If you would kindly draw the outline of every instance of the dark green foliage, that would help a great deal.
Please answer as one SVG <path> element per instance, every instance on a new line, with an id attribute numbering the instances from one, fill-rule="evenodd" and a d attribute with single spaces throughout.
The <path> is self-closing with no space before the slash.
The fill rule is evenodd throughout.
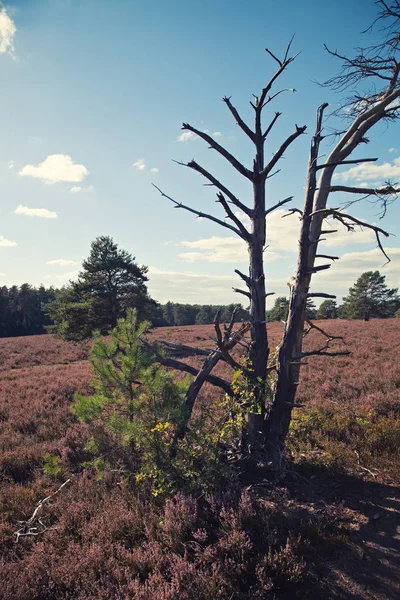
<path id="1" fill-rule="evenodd" d="M 46 311 L 54 323 L 47 328 L 50 333 L 54 333 L 67 340 L 74 341 L 78 341 L 90 337 L 92 331 L 96 325 L 96 316 L 94 311 L 93 302 L 89 299 L 82 299 L 72 284 L 70 286 L 57 290 L 55 300 L 46 306 Z"/>
<path id="2" fill-rule="evenodd" d="M 89 337 L 96 328 L 104 333 L 115 327 L 118 319 L 126 314 L 127 308 L 136 308 L 140 320 L 150 317 L 152 312 L 157 310 L 157 304 L 148 295 L 145 283 L 147 279 L 146 275 L 147 267 L 137 265 L 134 258 L 127 251 L 119 249 L 117 245 L 110 236 L 100 236 L 92 242 L 90 255 L 82 264 L 82 270 L 79 274 L 77 282 L 73 282 L 58 295 L 56 300 L 48 308 L 48 313 L 55 323 L 49 330 L 69 340 L 79 340 Z"/>
<path id="3" fill-rule="evenodd" d="M 169 302 L 162 306 L 163 325 L 178 326 L 182 325 L 209 324 L 213 323 L 216 313 L 221 310 L 221 322 L 229 322 L 234 309 L 238 307 L 238 311 L 236 314 L 236 322 L 244 321 L 248 319 L 248 313 L 240 304 L 220 305 L 194 305 Z"/>
<path id="4" fill-rule="evenodd" d="M 267 311 L 267 321 L 282 321 L 286 320 L 288 312 L 289 306 L 289 301 L 285 296 L 280 296 L 276 298 L 273 308 Z"/>
<path id="5" fill-rule="evenodd" d="M 284 296 L 278 296 L 275 301 L 274 305 L 271 309 L 266 312 L 266 317 L 268 322 L 277 321 L 286 321 L 289 309 L 289 299 Z M 316 307 L 314 303 L 311 299 L 308 299 L 306 309 L 306 319 L 315 319 L 317 312 Z"/>
<path id="6" fill-rule="evenodd" d="M 338 308 L 335 300 L 328 299 L 323 301 L 319 307 L 316 314 L 316 319 L 334 319 L 338 318 Z"/>
<path id="7" fill-rule="evenodd" d="M 172 372 L 168 371 L 155 362 L 153 356 L 142 349 L 140 339 L 149 327 L 148 321 L 139 324 L 136 310 L 128 310 L 126 319 L 119 319 L 116 327 L 111 332 L 111 341 L 107 342 L 97 332 L 90 360 L 95 377 L 92 383 L 95 392 L 89 396 L 77 394 L 71 411 L 89 427 L 92 437 L 87 449 L 95 456 L 90 464 L 101 475 L 109 468 L 117 469 L 124 475 L 137 481 L 149 481 L 155 494 L 167 490 L 166 469 L 169 459 L 169 449 L 175 424 L 180 417 L 180 409 L 188 385 L 186 381 L 178 381 Z"/>
<path id="8" fill-rule="evenodd" d="M 42 310 L 48 303 L 54 300 L 56 294 L 56 290 L 42 286 L 35 288 L 26 283 L 19 287 L 15 286 L 8 288 L 5 286 L 0 287 L 0 337 L 9 337 L 40 334 L 45 332 L 47 327 L 51 322 L 50 317 Z"/>
<path id="9" fill-rule="evenodd" d="M 371 318 L 384 318 L 393 317 L 396 311 L 400 306 L 400 299 L 396 288 L 390 289 L 385 285 L 385 276 L 381 275 L 379 271 L 369 271 L 363 273 L 349 290 L 348 296 L 343 299 L 343 317 L 347 319 L 363 319 L 367 321 Z"/>

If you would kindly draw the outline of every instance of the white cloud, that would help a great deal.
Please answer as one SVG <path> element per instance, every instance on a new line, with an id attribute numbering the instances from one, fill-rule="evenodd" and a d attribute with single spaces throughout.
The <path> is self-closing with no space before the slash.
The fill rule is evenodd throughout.
<path id="1" fill-rule="evenodd" d="M 391 148 L 389 148 L 388 151 L 390 153 L 398 152 L 398 149 L 393 147 Z"/>
<path id="2" fill-rule="evenodd" d="M 159 172 L 159 169 L 157 168 L 151 168 L 150 170 L 152 171 L 150 172 L 157 173 Z"/>
<path id="3" fill-rule="evenodd" d="M 216 303 L 237 302 L 244 300 L 232 291 L 232 287 L 238 286 L 238 277 L 234 275 L 212 275 L 199 273 L 187 272 L 165 271 L 151 265 L 148 272 L 149 274 L 149 283 L 148 285 L 151 296 L 156 298 L 162 302 L 169 301 L 195 303 Z"/>
<path id="4" fill-rule="evenodd" d="M 70 190 L 70 193 L 77 194 L 83 192 L 89 192 L 93 191 L 94 188 L 93 185 L 90 185 L 86 187 L 78 186 L 72 186 Z"/>
<path id="5" fill-rule="evenodd" d="M 200 239 L 195 241 L 184 241 L 180 243 L 187 248 L 194 249 L 194 252 L 188 252 L 180 253 L 178 256 L 188 262 L 205 261 L 215 263 L 248 262 L 248 254 L 247 247 L 244 241 L 239 238 L 234 236 L 220 237 L 212 236 L 214 237 Z M 277 258 L 277 254 L 270 252 L 266 252 L 265 255 L 266 260 L 272 260 Z"/>
<path id="6" fill-rule="evenodd" d="M 0 247 L 12 247 L 17 246 L 17 243 L 13 241 L 11 241 L 5 238 L 4 236 L 0 235 Z"/>
<path id="7" fill-rule="evenodd" d="M 386 252 L 392 261 L 383 267 L 382 265 L 387 261 L 378 248 L 374 248 L 364 252 L 349 252 L 342 255 L 339 261 L 334 263 L 330 269 L 321 272 L 314 275 L 312 282 L 312 291 L 323 291 L 336 294 L 340 297 L 347 294 L 349 289 L 363 272 L 374 270 L 379 270 L 381 274 L 386 276 L 386 282 L 389 287 L 399 287 L 398 274 L 400 271 L 400 248 L 386 248 Z"/>
<path id="8" fill-rule="evenodd" d="M 139 159 L 135 162 L 131 165 L 140 171 L 142 171 L 146 168 L 145 159 Z"/>
<path id="9" fill-rule="evenodd" d="M 37 217 L 49 219 L 57 219 L 57 213 L 48 210 L 43 208 L 29 208 L 25 206 L 19 205 L 14 212 L 19 215 L 23 215 L 31 217 Z"/>
<path id="10" fill-rule="evenodd" d="M 14 161 L 10 161 L 8 164 L 8 168 L 9 170 L 13 170 L 14 168 Z"/>
<path id="11" fill-rule="evenodd" d="M 267 241 L 268 249 L 274 252 L 279 251 L 297 251 L 300 228 L 300 222 L 299 218 L 296 214 L 283 217 L 287 212 L 281 208 L 271 213 L 267 218 Z M 332 228 L 338 232 L 326 236 L 325 241 L 321 242 L 321 247 L 327 247 L 332 248 L 361 243 L 366 244 L 373 242 L 375 238 L 373 232 L 367 229 L 362 230 L 358 226 L 354 232 L 350 232 L 339 222 L 328 218 L 325 222 L 324 229 Z"/>
<path id="12" fill-rule="evenodd" d="M 4 6 L 0 11 L 0 54 L 7 53 L 13 57 L 15 52 L 14 41 L 14 36 L 16 32 L 16 27 L 14 22 L 9 16 Z"/>
<path id="13" fill-rule="evenodd" d="M 248 302 L 243 296 L 233 292 L 232 287 L 241 287 L 241 281 L 238 276 L 233 273 L 229 275 L 199 273 L 188 271 L 180 272 L 163 270 L 153 266 L 149 266 L 149 281 L 148 285 L 151 296 L 162 302 L 171 301 L 175 302 L 224 304 L 232 302 L 241 303 L 246 306 Z M 267 279 L 267 288 L 279 294 L 287 293 L 286 279 Z"/>
<path id="14" fill-rule="evenodd" d="M 191 251 L 178 253 L 179 258 L 192 263 L 200 261 L 205 261 L 215 263 L 225 263 L 248 262 L 248 253 L 246 244 L 241 238 L 234 236 L 215 236 L 192 241 L 181 241 L 181 245 Z M 300 220 L 296 214 L 283 217 L 289 214 L 283 209 L 279 209 L 267 216 L 267 250 L 264 255 L 267 261 L 276 260 L 281 252 L 297 252 L 300 229 Z M 339 222 L 333 222 L 327 218 L 324 229 L 332 228 L 338 232 L 326 236 L 325 241 L 321 241 L 321 247 L 332 248 L 362 243 L 367 244 L 372 243 L 375 238 L 373 232 L 367 229 L 362 231 L 358 226 L 354 232 L 348 232 L 344 225 Z M 245 226 L 249 227 L 250 223 L 249 218 L 245 214 L 238 211 L 234 215 L 240 219 Z"/>
<path id="15" fill-rule="evenodd" d="M 177 141 L 179 142 L 183 142 L 183 143 L 196 139 L 197 137 L 195 133 L 188 131 L 190 132 L 185 132 L 178 136 Z"/>
<path id="16" fill-rule="evenodd" d="M 73 265 L 77 264 L 76 261 L 65 259 L 59 258 L 61 259 L 57 259 L 51 260 L 46 262 L 47 265 L 57 265 L 62 266 Z"/>
<path id="17" fill-rule="evenodd" d="M 380 165 L 373 163 L 364 163 L 351 168 L 347 171 L 335 174 L 334 179 L 343 181 L 344 182 L 351 181 L 358 182 L 373 181 L 377 180 L 382 183 L 385 181 L 393 179 L 400 178 L 400 157 L 393 159 L 393 163 L 387 162 Z"/>
<path id="18" fill-rule="evenodd" d="M 216 131 L 212 133 L 213 137 L 220 137 L 222 136 L 222 132 L 218 131 Z"/>
<path id="19" fill-rule="evenodd" d="M 28 176 L 41 179 L 45 184 L 53 184 L 59 182 L 71 182 L 73 183 L 80 182 L 90 173 L 84 165 L 75 164 L 69 155 L 61 154 L 54 154 L 48 156 L 44 161 L 37 166 L 31 165 L 25 165 L 19 173 L 22 176 Z"/>

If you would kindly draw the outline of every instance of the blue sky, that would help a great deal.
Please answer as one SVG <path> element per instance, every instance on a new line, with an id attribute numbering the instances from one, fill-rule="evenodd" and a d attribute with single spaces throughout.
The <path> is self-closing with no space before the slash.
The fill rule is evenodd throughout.
<path id="1" fill-rule="evenodd" d="M 149 265 L 149 291 L 157 300 L 208 303 L 241 301 L 230 289 L 238 283 L 233 269 L 246 270 L 246 250 L 227 230 L 175 208 L 151 186 L 152 181 L 177 200 L 218 215 L 214 192 L 194 173 L 171 161 L 194 159 L 229 185 L 245 201 L 251 202 L 251 187 L 199 139 L 180 136 L 182 120 L 208 132 L 249 166 L 253 157 L 251 145 L 236 125 L 221 98 L 228 94 L 243 116 L 251 123 L 250 99 L 261 90 L 276 66 L 264 51 L 266 45 L 277 54 L 282 53 L 288 40 L 295 32 L 294 50 L 302 52 L 282 78 L 280 87 L 295 87 L 297 93 L 282 95 L 271 110 L 284 112 L 266 150 L 272 154 L 296 124 L 308 124 L 309 134 L 296 141 L 280 164 L 282 170 L 268 185 L 268 201 L 270 205 L 289 195 L 296 197 L 293 206 L 302 206 L 309 146 L 317 106 L 326 100 L 334 110 L 341 97 L 312 83 L 334 74 L 339 64 L 323 50 L 323 42 L 344 52 L 366 41 L 359 33 L 373 21 L 376 9 L 372 0 L 331 0 L 328 4 L 315 0 L 256 0 L 250 3 L 234 0 L 152 0 L 144 4 L 133 0 L 16 0 L 0 4 L 0 109 L 2 117 L 2 142 L 0 146 L 0 284 L 28 283 L 60 286 L 75 278 L 82 260 L 88 255 L 91 241 L 98 235 L 111 235 L 121 247 L 130 251 L 140 264 Z M 328 242 L 343 259 L 314 280 L 314 290 L 324 289 L 342 296 L 363 271 L 380 268 L 384 262 L 369 231 L 346 235 L 341 232 Z M 282 219 L 283 212 L 276 211 L 268 223 L 267 290 L 286 295 L 286 282 L 295 271 L 297 216 Z M 374 186 L 388 178 L 400 182 L 399 124 L 378 128 L 372 136 L 367 155 L 379 157 L 378 163 L 345 173 L 343 182 Z M 399 205 L 392 204 L 382 225 L 395 235 L 385 244 L 393 261 L 382 270 L 391 286 L 400 286 L 400 230 Z M 378 220 L 376 209 L 367 204 L 355 206 L 354 214 L 372 223 Z M 367 44 L 377 39 L 378 30 L 367 38 Z M 335 205 L 346 200 L 335 196 Z"/>

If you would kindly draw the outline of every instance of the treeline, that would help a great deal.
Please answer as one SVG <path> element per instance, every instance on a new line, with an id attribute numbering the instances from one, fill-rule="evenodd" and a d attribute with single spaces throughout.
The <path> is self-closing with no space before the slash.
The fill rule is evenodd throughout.
<path id="1" fill-rule="evenodd" d="M 46 305 L 55 299 L 56 291 L 53 287 L 47 288 L 43 286 L 36 288 L 26 283 L 20 286 L 16 286 L 8 287 L 3 285 L 0 289 L 0 337 L 11 337 L 40 334 L 46 333 L 46 327 L 51 325 L 52 321 L 45 311 Z"/>
<path id="2" fill-rule="evenodd" d="M 324 300 L 317 309 L 311 299 L 307 299 L 306 314 L 307 319 L 333 319 L 340 318 L 349 320 L 360 319 L 367 321 L 373 318 L 385 318 L 400 317 L 400 298 L 397 288 L 388 288 L 385 282 L 386 277 L 378 271 L 368 271 L 363 273 L 349 290 L 348 295 L 343 298 L 343 303 L 338 305 L 334 299 Z M 274 305 L 267 313 L 267 321 L 286 321 L 289 309 L 289 299 L 284 296 L 278 296 L 275 301 Z"/>
<path id="3" fill-rule="evenodd" d="M 221 322 L 229 322 L 234 309 L 237 308 L 236 321 L 247 320 L 248 316 L 248 312 L 239 304 L 219 305 L 196 305 L 168 302 L 160 307 L 158 311 L 159 317 L 157 320 L 157 324 L 165 326 L 174 326 L 202 324 L 208 324 L 213 323 L 216 313 L 221 310 Z"/>
<path id="4" fill-rule="evenodd" d="M 0 289 L 0 337 L 12 337 L 43 334 L 47 333 L 47 329 L 55 325 L 52 317 L 54 304 L 70 292 L 70 288 L 57 289 L 52 287 L 46 288 L 42 285 L 37 288 L 25 283 L 20 286 L 8 287 L 3 285 Z M 167 302 L 164 306 L 152 300 L 148 307 L 148 317 L 154 327 L 163 326 L 209 324 L 213 322 L 217 311 L 221 311 L 221 322 L 228 322 L 235 307 L 238 306 L 236 320 L 246 320 L 249 314 L 239 305 L 232 304 L 228 305 L 195 305 Z M 74 304 L 75 312 L 78 308 Z"/>

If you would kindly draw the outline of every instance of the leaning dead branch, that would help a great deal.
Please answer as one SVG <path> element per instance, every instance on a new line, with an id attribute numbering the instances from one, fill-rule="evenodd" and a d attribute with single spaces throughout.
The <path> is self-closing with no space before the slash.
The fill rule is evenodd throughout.
<path id="1" fill-rule="evenodd" d="M 304 337 L 310 333 L 310 331 L 315 330 L 322 334 L 323 336 L 327 338 L 328 342 L 326 343 L 329 343 L 334 340 L 340 340 L 344 342 L 344 340 L 343 336 L 337 336 L 330 334 L 329 334 L 322 329 L 322 327 L 318 326 L 310 320 L 306 318 L 306 322 L 308 326 L 308 327 L 304 332 L 303 337 Z"/>
<path id="2" fill-rule="evenodd" d="M 203 385 L 207 380 L 213 369 L 221 359 L 225 359 L 229 352 L 240 342 L 244 335 L 249 329 L 249 324 L 242 323 L 237 332 L 233 331 L 234 318 L 232 318 L 222 337 L 222 341 L 216 349 L 207 357 L 197 375 L 190 385 L 186 394 L 183 406 L 182 416 L 182 420 L 180 425 L 177 429 L 174 437 L 171 449 L 172 456 L 176 451 L 176 446 L 179 440 L 184 438 L 196 399 Z"/>

